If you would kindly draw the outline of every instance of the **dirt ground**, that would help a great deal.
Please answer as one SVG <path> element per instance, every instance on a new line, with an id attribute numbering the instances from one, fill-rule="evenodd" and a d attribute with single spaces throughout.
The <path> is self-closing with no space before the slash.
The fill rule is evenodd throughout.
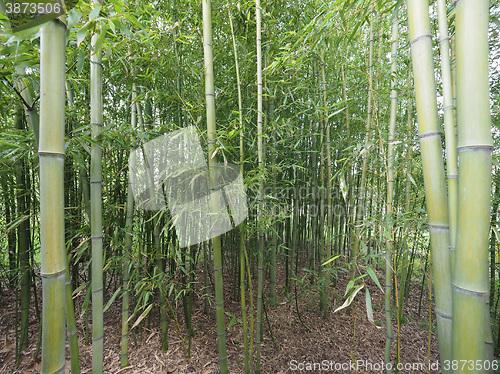
<path id="1" fill-rule="evenodd" d="M 279 303 L 276 307 L 266 306 L 269 323 L 264 319 L 264 339 L 261 363 L 262 373 L 317 373 L 332 372 L 381 373 L 386 371 L 383 367 L 386 335 L 383 294 L 369 277 L 364 278 L 373 300 L 375 325 L 367 320 L 364 290 L 359 292 L 350 309 L 332 312 L 343 303 L 343 295 L 349 276 L 345 273 L 339 275 L 337 285 L 331 287 L 329 297 L 331 309 L 325 320 L 318 308 L 318 294 L 312 287 L 297 288 L 299 310 L 306 329 L 299 319 L 296 309 L 293 289 L 289 296 L 284 295 L 283 285 L 278 286 Z M 218 373 L 215 309 L 212 304 L 208 314 L 203 314 L 203 301 L 199 298 L 191 316 L 196 335 L 191 340 L 190 359 L 187 354 L 188 344 L 181 303 L 177 306 L 176 319 L 170 321 L 168 350 L 161 351 L 157 310 L 152 315 L 150 327 L 145 317 L 141 333 L 139 326 L 131 332 L 129 340 L 129 366 L 120 369 L 121 314 L 121 303 L 118 297 L 111 308 L 105 313 L 104 324 L 105 344 L 104 373 L 159 373 L 170 374 L 193 373 Z M 421 286 L 415 282 L 410 289 L 409 302 L 405 307 L 399 342 L 400 362 L 405 365 L 401 373 L 439 373 L 437 339 L 433 317 L 430 337 L 428 331 L 429 308 L 428 293 L 424 288 L 421 315 L 417 315 Z M 0 301 L 3 306 L 0 310 L 0 373 L 38 373 L 41 365 L 40 355 L 34 358 L 38 334 L 38 324 L 34 307 L 31 316 L 28 348 L 21 355 L 19 364 L 15 368 L 15 295 L 5 292 L 0 297 Z M 237 320 L 229 327 L 233 315 L 241 320 L 240 301 L 232 299 L 231 282 L 227 278 L 225 293 L 226 329 L 229 373 L 243 373 L 243 339 L 241 323 Z M 81 373 L 91 373 L 92 345 L 85 345 L 83 334 L 84 318 L 79 314 L 83 297 L 77 300 L 77 321 L 80 344 Z M 398 346 L 395 338 L 392 345 L 392 361 L 396 361 Z M 67 348 L 66 373 L 70 373 L 70 356 Z M 398 330 L 395 315 L 393 314 L 393 330 L 396 338 Z M 283 269 L 279 270 L 278 279 L 284 279 Z M 428 368 L 429 358 L 432 365 Z"/>

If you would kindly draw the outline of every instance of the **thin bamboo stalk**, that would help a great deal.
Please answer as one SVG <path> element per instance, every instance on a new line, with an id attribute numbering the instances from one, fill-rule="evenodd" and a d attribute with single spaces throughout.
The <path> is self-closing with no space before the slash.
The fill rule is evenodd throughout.
<path id="1" fill-rule="evenodd" d="M 407 0 L 411 52 L 416 94 L 416 103 L 422 159 L 425 192 L 427 208 L 432 258 L 432 270 L 435 281 L 434 285 L 440 357 L 442 368 L 446 372 L 444 363 L 451 358 L 451 323 L 452 313 L 451 290 L 451 269 L 449 247 L 448 204 L 441 144 L 441 134 L 438 119 L 431 34 L 430 29 L 428 0 Z"/>
<path id="2" fill-rule="evenodd" d="M 450 252 L 452 268 L 456 241 L 457 213 L 457 199 L 458 177 L 457 154 L 457 143 L 455 129 L 455 107 L 453 101 L 450 49 L 450 40 L 448 32 L 448 25 L 446 4 L 445 0 L 437 0 L 440 41 L 441 65 L 442 79 L 445 134 L 446 153 L 447 159 L 446 165 L 448 184 L 448 200 L 450 235 Z"/>
<path id="3" fill-rule="evenodd" d="M 458 184 L 458 219 L 455 261 L 453 280 L 453 327 L 452 348 L 454 360 L 472 360 L 482 362 L 487 358 L 486 354 L 485 335 L 489 327 L 487 304 L 489 287 L 488 278 L 488 245 L 490 212 L 492 147 L 488 67 L 488 44 L 489 0 L 458 0 L 456 4 L 456 49 L 458 148 L 460 164 Z M 459 367 L 456 373 L 468 372 L 469 368 Z"/>
<path id="4" fill-rule="evenodd" d="M 75 374 L 80 374 L 80 367 L 79 350 L 77 330 L 72 292 L 72 285 L 70 271 L 71 255 L 67 254 L 67 265 L 65 275 L 66 297 L 67 332 L 70 349 L 71 365 L 71 372 Z M 68 107 L 71 108 L 74 106 L 72 91 L 67 79 L 65 84 L 68 103 Z M 84 169 L 81 165 L 80 168 Z"/>
<path id="5" fill-rule="evenodd" d="M 368 92 L 367 115 L 366 132 L 364 146 L 364 155 L 360 185 L 358 195 L 358 200 L 356 210 L 354 243 L 350 259 L 355 260 L 359 253 L 360 242 L 361 240 L 361 227 L 363 223 L 365 196 L 365 191 L 366 179 L 370 154 L 369 145 L 371 136 L 372 116 L 373 81 L 373 18 L 374 8 L 373 3 L 371 4 L 370 19 L 369 39 L 368 84 Z M 351 277 L 353 278 L 355 266 L 352 267 Z"/>
<path id="6" fill-rule="evenodd" d="M 392 273 L 391 265 L 393 261 L 394 252 L 393 210 L 394 188 L 394 167 L 395 159 L 394 148 L 396 128 L 397 112 L 397 95 L 398 93 L 396 88 L 397 82 L 396 76 L 397 72 L 397 57 L 398 37 L 399 19 L 395 17 L 392 27 L 391 71 L 392 78 L 391 85 L 391 106 L 389 130 L 387 176 L 387 181 L 388 185 L 387 192 L 387 213 L 388 225 L 387 223 L 388 236 L 386 239 L 385 293 L 384 297 L 385 301 L 386 335 L 385 356 L 385 364 L 391 364 L 391 346 L 393 339 L 393 334 L 391 312 L 391 303 Z M 399 317 L 398 319 L 398 344 L 399 342 Z M 388 369 L 388 373 L 393 371 Z"/>
<path id="7" fill-rule="evenodd" d="M 244 221 L 239 225 L 240 237 L 240 254 L 239 258 L 240 264 L 240 292 L 243 330 L 244 360 L 244 369 L 246 374 L 250 373 L 250 361 L 251 359 L 249 349 L 248 334 L 247 312 L 245 292 L 245 264 L 246 242 L 246 222 Z M 238 54 L 233 24 L 232 20 L 231 5 L 228 8 L 232 39 L 236 73 L 238 98 L 238 108 L 240 132 L 240 170 L 242 177 L 244 174 L 244 133 L 242 100 L 240 76 Z"/>
<path id="8" fill-rule="evenodd" d="M 255 0 L 256 12 L 256 23 L 257 75 L 257 141 L 258 163 L 260 173 L 264 173 L 263 127 L 262 126 L 263 113 L 262 104 L 262 89 L 263 85 L 262 80 L 262 60 L 261 37 L 261 7 L 260 0 Z M 262 323 L 263 283 L 264 232 L 259 227 L 258 236 L 258 276 L 257 299 L 256 334 L 256 364 L 255 373 L 260 374 L 261 368 Z M 259 186 L 258 201 L 258 224 L 262 225 L 264 210 L 263 202 L 264 190 L 264 177 L 261 175 Z"/>
<path id="9" fill-rule="evenodd" d="M 41 374 L 64 373 L 65 359 L 65 329 L 66 325 L 65 290 L 65 270 L 66 266 L 64 238 L 64 153 L 65 135 L 64 131 L 65 115 L 65 93 L 64 89 L 65 75 L 65 37 L 66 27 L 60 20 L 54 20 L 45 25 L 41 30 L 40 67 L 40 75 L 41 79 L 40 88 L 40 143 L 39 147 L 40 167 L 40 229 L 41 251 L 41 271 L 43 295 L 42 324 L 42 357 Z"/>
<path id="10" fill-rule="evenodd" d="M 327 171 L 327 186 L 326 190 L 327 198 L 327 215 L 326 242 L 326 250 L 324 254 L 323 261 L 331 257 L 332 253 L 331 231 L 332 227 L 332 182 L 331 155 L 330 132 L 328 117 L 327 101 L 326 78 L 325 69 L 324 48 L 320 52 L 322 81 L 323 101 L 324 110 L 323 123 L 325 131 L 325 136 Z M 330 272 L 332 264 L 330 263 L 326 269 L 324 269 L 324 277 L 322 295 L 323 299 L 322 303 L 323 311 L 323 318 L 327 319 L 329 286 L 330 280 Z"/>
<path id="11" fill-rule="evenodd" d="M 129 285 L 128 285 L 130 276 L 129 272 L 130 262 L 129 257 L 132 252 L 132 236 L 133 224 L 134 202 L 130 180 L 130 178 L 128 183 L 127 200 L 126 221 L 125 226 L 126 230 L 125 237 L 125 242 L 123 254 L 123 259 L 122 272 L 123 276 L 122 309 L 122 328 L 121 351 L 121 368 L 125 367 L 129 365 L 128 356 L 128 345 L 129 329 L 128 325 L 129 313 Z"/>

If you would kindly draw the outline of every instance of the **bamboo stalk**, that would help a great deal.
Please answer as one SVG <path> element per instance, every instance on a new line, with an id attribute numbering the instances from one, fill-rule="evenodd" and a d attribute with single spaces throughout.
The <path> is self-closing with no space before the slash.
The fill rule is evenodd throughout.
<path id="1" fill-rule="evenodd" d="M 240 235 L 240 254 L 239 258 L 240 264 L 240 292 L 243 328 L 244 362 L 244 369 L 246 374 L 250 374 L 250 361 L 251 359 L 249 350 L 247 314 L 245 292 L 245 264 L 246 242 L 246 222 L 242 222 L 239 227 Z M 244 136 L 243 117 L 242 100 L 240 74 L 237 48 L 236 43 L 236 39 L 232 20 L 231 5 L 229 5 L 228 9 L 231 31 L 235 64 L 237 84 L 238 100 L 238 108 L 240 132 L 240 170 L 242 177 L 244 174 Z"/>
<path id="2" fill-rule="evenodd" d="M 355 260 L 359 253 L 359 250 L 361 238 L 361 227 L 363 223 L 365 196 L 365 191 L 366 179 L 370 154 L 369 145 L 371 136 L 372 116 L 373 81 L 373 19 L 374 7 L 372 2 L 370 13 L 369 45 L 368 88 L 367 119 L 364 146 L 364 155 L 360 185 L 358 195 L 358 200 L 356 210 L 354 243 L 351 256 L 351 260 Z M 355 266 L 352 266 L 351 278 L 354 278 Z"/>
<path id="3" fill-rule="evenodd" d="M 203 16 L 203 33 L 204 55 L 205 92 L 206 102 L 207 132 L 208 143 L 210 181 L 214 184 L 214 174 L 217 163 L 215 155 L 216 129 L 215 102 L 215 87 L 214 82 L 213 59 L 212 32 L 211 5 L 211 0 L 202 0 Z M 228 367 L 226 345 L 223 285 L 222 272 L 222 263 L 221 244 L 220 235 L 212 239 L 214 254 L 214 274 L 215 296 L 219 362 L 221 374 L 228 374 Z M 212 208 L 216 208 L 215 194 L 212 194 Z"/>
<path id="4" fill-rule="evenodd" d="M 90 85 L 91 127 L 93 140 L 91 147 L 90 184 L 91 214 L 92 271 L 92 372 L 97 374 L 103 372 L 103 238 L 102 215 L 102 154 L 101 137 L 103 125 L 102 78 L 102 56 L 101 52 L 94 49 L 91 53 L 90 62 Z M 98 37 L 95 33 L 91 40 L 92 47 L 95 48 Z"/>
<path id="5" fill-rule="evenodd" d="M 455 131 L 455 107 L 453 101 L 450 49 L 450 40 L 448 32 L 448 27 L 446 5 L 445 0 L 438 0 L 437 4 L 438 8 L 438 16 L 440 40 L 441 64 L 443 96 L 446 154 L 447 158 L 446 164 L 448 184 L 448 200 L 450 236 L 451 265 L 453 269 L 453 260 L 456 243 L 457 207 L 458 170 L 457 161 L 457 143 Z"/>
<path id="6" fill-rule="evenodd" d="M 424 180 L 432 258 L 432 267 L 434 282 L 438 335 L 441 365 L 445 373 L 445 361 L 451 359 L 451 322 L 452 314 L 451 291 L 451 270 L 449 244 L 448 204 L 441 144 L 441 134 L 438 119 L 431 34 L 430 29 L 428 0 L 407 0 L 408 16 L 412 62 L 414 75 L 416 98 L 416 103 Z"/>
<path id="7" fill-rule="evenodd" d="M 122 268 L 123 279 L 122 306 L 122 328 L 121 351 L 121 368 L 125 367 L 129 365 L 128 356 L 128 345 L 129 329 L 128 325 L 129 313 L 129 285 L 128 285 L 130 276 L 129 271 L 130 264 L 129 257 L 132 252 L 132 236 L 133 224 L 134 202 L 130 180 L 130 178 L 128 183 L 127 200 L 126 221 L 125 226 L 126 230 L 125 239 L 124 252 L 123 254 L 124 258 Z"/>
<path id="8" fill-rule="evenodd" d="M 66 266 L 64 238 L 64 152 L 65 136 L 64 132 L 65 114 L 65 93 L 64 89 L 65 73 L 65 37 L 66 27 L 60 20 L 54 20 L 45 25 L 41 30 L 40 65 L 41 89 L 40 110 L 40 143 L 39 147 L 40 167 L 40 230 L 41 252 L 41 271 L 43 295 L 42 324 L 42 357 L 41 374 L 64 373 L 65 359 L 65 327 L 66 322 L 65 293 L 65 270 Z"/>
<path id="9" fill-rule="evenodd" d="M 490 212 L 492 149 L 488 67 L 488 44 L 489 0 L 459 0 L 456 4 L 456 52 L 458 151 L 460 164 L 458 184 L 458 219 L 455 261 L 453 280 L 453 359 L 482 361 L 486 359 L 485 334 L 489 327 L 487 304 L 489 287 L 488 278 L 488 244 Z M 468 372 L 468 368 L 458 367 L 457 373 Z"/>
<path id="10" fill-rule="evenodd" d="M 384 297 L 385 301 L 386 333 L 385 358 L 385 364 L 391 364 L 391 346 L 393 339 L 393 334 L 391 314 L 391 302 L 392 272 L 391 265 L 393 261 L 394 242 L 393 219 L 394 177 L 394 146 L 396 129 L 397 111 L 397 95 L 398 93 L 396 88 L 397 82 L 396 76 L 397 72 L 397 57 L 398 35 L 399 19 L 395 17 L 392 27 L 391 71 L 392 78 L 391 85 L 391 106 L 389 130 L 387 176 L 387 181 L 388 185 L 387 192 L 387 213 L 388 223 L 387 227 L 388 233 L 386 240 L 385 293 Z M 398 346 L 399 344 L 399 319 L 398 317 Z M 393 371 L 388 369 L 388 373 Z"/>
<path id="11" fill-rule="evenodd" d="M 72 294 L 72 285 L 70 271 L 71 255 L 67 253 L 67 265 L 65 275 L 66 297 L 66 306 L 67 328 L 67 334 L 70 348 L 71 366 L 71 372 L 75 374 L 79 374 L 81 370 L 80 365 L 79 350 L 77 328 L 76 324 L 74 306 Z M 72 91 L 68 81 L 66 80 L 65 84 L 68 104 L 68 108 L 72 108 L 74 105 Z M 80 169 L 84 169 L 81 165 Z"/>
<path id="12" fill-rule="evenodd" d="M 322 261 L 326 260 L 332 256 L 331 230 L 332 226 L 332 184 L 331 155 L 330 132 L 328 117 L 327 101 L 326 82 L 324 52 L 324 48 L 320 52 L 322 81 L 323 101 L 324 110 L 323 125 L 325 129 L 326 156 L 327 168 L 327 187 L 326 191 L 327 197 L 327 219 L 326 244 L 326 250 L 322 259 Z M 323 318 L 327 319 L 330 273 L 332 264 L 330 263 L 327 268 L 324 269 L 324 277 L 322 293 L 323 301 L 322 300 L 323 314 Z"/>
<path id="13" fill-rule="evenodd" d="M 263 127 L 262 126 L 263 113 L 262 104 L 262 60 L 261 37 L 261 7 L 260 0 L 255 0 L 256 12 L 256 23 L 257 75 L 257 141 L 258 163 L 260 173 L 264 173 Z M 257 299 L 256 334 L 256 364 L 255 373 L 260 374 L 261 368 L 262 323 L 263 281 L 264 234 L 261 227 L 258 232 L 258 276 Z M 263 221 L 263 214 L 264 204 L 263 200 L 264 192 L 264 176 L 261 175 L 259 186 L 258 201 L 258 215 L 257 220 L 260 225 Z"/>

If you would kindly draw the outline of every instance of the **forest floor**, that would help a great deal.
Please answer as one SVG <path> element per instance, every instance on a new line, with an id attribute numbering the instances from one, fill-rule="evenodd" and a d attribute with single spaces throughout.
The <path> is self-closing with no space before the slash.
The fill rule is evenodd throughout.
<path id="1" fill-rule="evenodd" d="M 369 277 L 364 278 L 373 300 L 374 325 L 367 319 L 364 289 L 359 293 L 350 307 L 334 313 L 334 309 L 342 305 L 345 288 L 349 280 L 348 274 L 340 272 L 336 286 L 330 289 L 330 310 L 325 320 L 318 308 L 318 291 L 307 282 L 305 289 L 297 287 L 298 307 L 306 329 L 300 321 L 296 309 L 293 289 L 289 296 L 284 295 L 284 284 L 278 284 L 278 303 L 276 307 L 266 306 L 269 323 L 264 319 L 264 340 L 261 363 L 262 373 L 316 373 L 331 372 L 382 373 L 386 371 L 383 367 L 386 335 L 384 309 L 384 295 Z M 170 324 L 168 351 L 161 350 L 157 311 L 153 313 L 150 327 L 145 317 L 141 337 L 140 328 L 136 327 L 130 335 L 129 344 L 129 367 L 120 369 L 121 313 L 121 303 L 118 297 L 109 310 L 105 313 L 104 324 L 105 345 L 104 373 L 159 373 L 170 374 L 193 373 L 218 373 L 217 339 L 215 313 L 213 305 L 209 308 L 209 314 L 203 314 L 203 300 L 198 299 L 192 313 L 192 321 L 195 333 L 191 343 L 191 356 L 187 357 L 188 343 L 181 302 L 176 308 L 177 324 L 173 319 Z M 441 373 L 437 367 L 438 355 L 437 339 L 433 310 L 431 334 L 428 333 L 429 307 L 427 282 L 424 286 L 420 316 L 418 312 L 421 286 L 412 282 L 400 334 L 400 362 L 406 366 L 401 373 Z M 15 373 L 38 373 L 41 367 L 40 355 L 34 360 L 39 326 L 33 305 L 30 322 L 29 347 L 21 354 L 18 366 L 15 366 L 15 294 L 3 292 L 0 297 L 0 374 Z M 240 304 L 238 300 L 233 300 L 230 280 L 226 278 L 225 301 L 227 350 L 230 373 L 243 373 L 243 345 Z M 83 317 L 77 320 L 80 347 L 81 373 L 91 373 L 91 360 L 92 346 L 85 344 L 83 333 Z M 392 345 L 392 361 L 396 359 L 397 343 L 395 338 Z M 398 336 L 395 314 L 392 314 L 394 337 Z M 70 373 L 69 349 L 67 349 L 66 373 Z M 77 302 L 77 315 L 80 316 L 82 297 Z M 285 279 L 281 268 L 276 279 Z M 231 326 L 232 314 L 238 319 Z M 429 358 L 432 365 L 430 372 L 427 365 Z M 269 330 L 270 325 L 274 338 L 274 343 Z M 382 283 L 382 270 L 378 276 Z M 247 296 L 247 306 L 251 302 Z"/>

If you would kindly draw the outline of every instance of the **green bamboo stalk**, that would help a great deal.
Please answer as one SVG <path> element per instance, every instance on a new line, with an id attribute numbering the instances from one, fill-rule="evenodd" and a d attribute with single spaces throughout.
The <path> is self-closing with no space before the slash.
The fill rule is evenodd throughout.
<path id="1" fill-rule="evenodd" d="M 92 141 L 91 148 L 90 183 L 91 215 L 92 270 L 92 373 L 98 374 L 103 372 L 103 239 L 102 216 L 102 154 L 101 137 L 103 125 L 102 78 L 102 52 L 94 50 L 98 37 L 96 33 L 91 40 L 91 44 L 93 48 L 90 59 L 90 96 Z"/>
<path id="2" fill-rule="evenodd" d="M 409 273 L 408 268 L 408 264 L 409 246 L 406 246 L 402 255 L 402 259 L 400 287 L 398 311 L 399 319 L 403 318 L 404 303 L 407 295 L 406 291 L 407 287 L 407 278 Z M 410 211 L 411 176 L 412 168 L 412 146 L 410 143 L 407 148 L 407 166 L 406 175 L 405 198 L 405 214 L 409 215 Z M 409 141 L 412 137 L 413 127 L 413 111 L 412 98 L 408 96 L 407 105 L 407 138 Z M 411 71 L 409 71 L 408 84 L 409 88 L 411 85 Z"/>
<path id="3" fill-rule="evenodd" d="M 256 57 L 257 61 L 257 142 L 258 162 L 260 173 L 264 173 L 263 127 L 262 126 L 263 113 L 262 104 L 262 90 L 263 86 L 262 81 L 262 61 L 261 38 L 261 7 L 260 0 L 255 0 L 256 12 L 256 47 L 257 53 Z M 262 334 L 262 320 L 263 286 L 263 280 L 264 234 L 261 227 L 259 228 L 258 235 L 258 278 L 257 301 L 256 334 L 256 364 L 255 373 L 260 374 L 261 370 L 261 356 Z M 263 221 L 264 176 L 261 175 L 259 186 L 258 201 L 258 215 L 257 220 L 260 225 Z"/>
<path id="4" fill-rule="evenodd" d="M 322 261 L 326 260 L 331 257 L 331 239 L 332 217 L 332 184 L 331 155 L 330 132 L 328 117 L 327 100 L 325 67 L 324 52 L 324 47 L 320 52 L 322 81 L 323 101 L 324 110 L 323 121 L 323 126 L 325 130 L 326 155 L 327 169 L 327 186 L 326 190 L 327 198 L 327 216 L 326 243 L 326 248 Z M 324 277 L 322 291 L 321 295 L 323 299 L 321 304 L 323 312 L 323 319 L 327 318 L 330 275 L 330 270 L 331 264 L 329 264 L 327 268 L 324 269 Z M 319 229 L 324 230 L 324 226 Z M 321 144 L 322 148 L 325 144 Z"/>
<path id="5" fill-rule="evenodd" d="M 245 221 L 239 225 L 240 237 L 240 292 L 242 316 L 244 345 L 244 368 L 246 374 L 250 373 L 250 359 L 248 336 L 248 329 L 245 290 L 245 264 L 246 242 L 246 225 Z M 231 5 L 229 5 L 228 9 L 233 45 L 237 84 L 238 100 L 238 108 L 240 132 L 240 170 L 242 177 L 244 174 L 244 133 L 242 101 L 241 86 L 238 57 L 235 34 L 232 20 Z"/>
<path id="6" fill-rule="evenodd" d="M 27 348 L 28 344 L 29 314 L 29 307 L 31 294 L 30 291 L 30 283 L 31 274 L 29 258 L 30 244 L 30 229 L 29 220 L 25 220 L 17 227 L 17 252 L 19 263 L 20 282 L 21 286 L 20 295 L 21 321 L 21 332 L 19 346 L 19 352 Z M 17 160 L 14 166 L 16 181 L 16 209 L 19 214 L 25 214 L 29 213 L 27 208 L 26 189 L 30 187 L 25 183 L 30 181 L 26 177 L 26 165 L 24 157 Z M 20 130 L 24 130 L 23 111 L 21 105 L 18 103 L 15 113 L 14 119 L 16 128 Z"/>
<path id="7" fill-rule="evenodd" d="M 489 66 L 488 55 L 489 0 L 458 0 L 456 4 L 456 55 L 458 146 L 460 165 L 458 184 L 458 219 L 455 261 L 453 279 L 453 325 L 452 352 L 454 360 L 471 360 L 483 362 L 486 358 L 485 334 L 489 326 L 489 314 L 486 308 L 489 288 L 488 277 L 488 243 L 490 211 L 492 148 L 488 70 Z M 455 373 L 469 372 L 469 368 L 459 366 Z M 476 368 L 475 372 L 485 372 Z"/>
<path id="8" fill-rule="evenodd" d="M 162 350 L 164 351 L 168 349 L 168 335 L 167 304 L 164 292 L 160 288 L 159 296 L 160 314 L 160 324 L 162 333 L 161 337 L 162 345 Z M 164 272 L 164 265 L 163 256 L 161 248 L 160 227 L 158 216 L 158 214 L 154 214 L 152 219 L 153 223 L 154 250 L 156 258 L 156 265 L 159 273 Z M 135 113 L 134 110 L 131 114 L 136 116 L 139 127 L 139 131 L 138 133 L 141 140 L 142 146 L 144 146 L 145 140 L 145 129 L 144 118 L 140 104 L 136 99 L 136 87 L 134 83 L 132 90 L 132 99 L 135 104 Z M 143 149 L 145 164 L 148 171 L 148 177 L 150 181 L 150 196 L 155 199 L 157 198 L 154 189 L 154 185 L 153 176 L 150 171 L 151 169 L 149 161 L 144 148 Z M 157 204 L 155 201 L 155 207 Z M 187 321 L 187 322 L 189 326 L 189 321 Z"/>
<path id="9" fill-rule="evenodd" d="M 211 5 L 211 0 L 202 0 L 203 18 L 204 67 L 206 107 L 209 168 L 211 183 L 214 183 L 214 173 L 217 165 L 217 161 L 214 153 L 216 149 L 216 127 L 215 104 L 215 87 L 214 82 L 213 59 L 212 32 Z M 214 254 L 214 274 L 215 296 L 219 362 L 221 374 L 228 374 L 228 368 L 226 346 L 224 304 L 222 269 L 221 241 L 220 235 L 212 239 Z M 212 193 L 212 208 L 216 208 L 215 196 Z"/>
<path id="10" fill-rule="evenodd" d="M 449 214 L 451 263 L 452 269 L 456 240 L 457 228 L 457 208 L 458 198 L 457 194 L 458 182 L 457 149 L 457 143 L 455 129 L 455 107 L 453 101 L 450 50 L 450 38 L 448 32 L 448 25 L 446 4 L 445 0 L 438 0 L 437 4 L 439 28 L 440 39 L 441 67 L 442 76 L 443 96 L 445 135 L 446 152 L 447 160 L 446 164 L 448 184 L 448 204 Z"/>
<path id="11" fill-rule="evenodd" d="M 80 366 L 79 351 L 77 330 L 72 292 L 72 285 L 70 271 L 71 255 L 68 253 L 67 258 L 65 276 L 66 300 L 67 335 L 70 348 L 71 366 L 71 373 L 80 374 Z M 68 107 L 71 108 L 74 106 L 72 91 L 67 79 L 65 84 L 68 103 Z M 81 165 L 80 168 L 84 168 Z"/>
<path id="12" fill-rule="evenodd" d="M 68 340 L 70 348 L 71 366 L 71 373 L 78 374 L 80 373 L 79 348 L 78 341 L 77 328 L 76 324 L 74 307 L 72 295 L 72 286 L 69 268 L 70 266 L 70 260 L 71 256 L 68 254 L 67 259 L 65 275 L 66 308 L 67 328 L 67 332 Z"/>
<path id="13" fill-rule="evenodd" d="M 126 230 L 123 256 L 122 275 L 123 273 L 122 312 L 122 328 L 121 351 L 121 368 L 125 367 L 129 365 L 128 356 L 128 346 L 129 328 L 128 324 L 129 314 L 129 282 L 130 276 L 129 272 L 130 262 L 129 257 L 132 252 L 132 234 L 133 224 L 134 202 L 130 180 L 130 178 L 128 183 L 127 200 L 126 221 L 125 226 Z"/>
<path id="14" fill-rule="evenodd" d="M 441 134 L 438 119 L 431 34 L 430 29 L 428 0 L 407 0 L 411 53 L 414 76 L 416 96 L 416 103 L 422 159 L 425 192 L 427 208 L 432 258 L 432 268 L 434 280 L 435 298 L 440 356 L 443 372 L 446 372 L 445 361 L 451 359 L 451 327 L 452 311 L 451 288 L 451 269 L 449 247 L 448 204 L 441 144 Z"/>
<path id="15" fill-rule="evenodd" d="M 392 80 L 391 83 L 391 106 L 389 130 L 387 174 L 387 180 L 388 184 L 387 193 L 387 213 L 388 225 L 387 223 L 388 236 L 386 240 L 385 292 L 384 298 L 385 302 L 386 334 L 385 357 L 385 364 L 391 364 L 391 346 L 393 339 L 393 334 L 391 314 L 391 306 L 392 272 L 391 265 L 393 261 L 394 242 L 393 219 L 394 180 L 394 168 L 395 158 L 394 149 L 397 115 L 397 97 L 398 93 L 396 88 L 397 84 L 396 73 L 397 75 L 397 55 L 398 37 L 399 19 L 395 17 L 392 27 L 391 71 Z M 399 347 L 399 319 L 398 317 L 398 349 Z M 389 368 L 388 373 L 393 372 Z"/>
<path id="16" fill-rule="evenodd" d="M 40 230 L 41 252 L 41 269 L 43 300 L 42 319 L 43 323 L 42 332 L 42 361 L 41 374 L 64 373 L 65 361 L 65 329 L 66 321 L 65 296 L 65 271 L 66 265 L 64 235 L 64 153 L 65 135 L 64 131 L 65 113 L 65 94 L 64 90 L 65 72 L 65 49 L 66 27 L 60 20 L 53 20 L 41 28 L 40 65 L 40 98 L 40 143 L 39 147 L 40 169 Z"/>
<path id="17" fill-rule="evenodd" d="M 365 191 L 366 179 L 370 154 L 369 145 L 371 136 L 372 116 L 373 79 L 373 19 L 374 7 L 372 2 L 371 6 L 370 17 L 369 40 L 368 92 L 367 115 L 366 132 L 364 146 L 364 155 L 360 185 L 358 195 L 358 200 L 356 210 L 354 243 L 351 256 L 351 260 L 355 260 L 359 253 L 359 250 L 361 238 L 361 230 L 363 222 L 365 198 Z M 354 272 L 355 266 L 352 267 L 351 277 L 354 277 Z"/>

